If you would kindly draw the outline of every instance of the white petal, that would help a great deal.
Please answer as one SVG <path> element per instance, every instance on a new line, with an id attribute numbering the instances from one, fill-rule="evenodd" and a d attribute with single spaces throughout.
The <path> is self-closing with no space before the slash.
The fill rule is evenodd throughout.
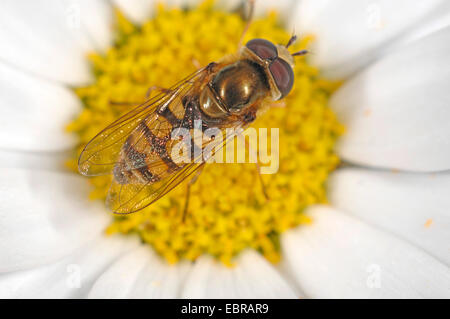
<path id="1" fill-rule="evenodd" d="M 113 40 L 113 32 L 114 16 L 112 7 L 108 1 L 104 0 L 65 0 L 72 4 L 72 9 L 74 14 L 79 14 L 81 27 L 85 29 L 90 38 L 94 44 L 96 49 L 103 51 L 111 45 Z"/>
<path id="2" fill-rule="evenodd" d="M 86 297 L 88 292 L 91 288 L 93 283 L 107 268 L 117 258 L 138 245 L 136 238 L 126 238 L 123 236 L 113 236 L 109 237 L 103 236 L 85 245 L 69 256 L 56 263 L 37 268 L 0 275 L 0 298 L 79 298 Z"/>
<path id="3" fill-rule="evenodd" d="M 137 23 L 142 23 L 151 17 L 155 10 L 154 11 L 156 5 L 155 1 L 147 0 L 142 1 L 140 0 L 112 0 L 114 4 L 120 8 L 130 19 Z M 259 16 L 264 14 L 269 10 L 275 9 L 280 13 L 283 19 L 290 18 L 293 12 L 292 9 L 296 4 L 296 0 L 281 0 L 277 1 L 256 1 L 254 9 L 255 9 L 255 16 Z M 242 2 L 241 0 L 217 0 L 217 7 L 228 11 L 240 9 Z M 194 7 L 198 5 L 199 1 L 195 0 L 167 0 L 162 2 L 168 6 L 177 7 Z"/>
<path id="4" fill-rule="evenodd" d="M 298 284 L 306 295 L 313 298 L 433 298 L 450 298 L 450 272 L 449 268 L 421 250 L 395 237 L 369 226 L 330 207 L 321 206 L 309 209 L 309 214 L 313 219 L 313 225 L 300 227 L 284 234 L 282 238 L 282 247 L 287 267 L 295 277 Z"/>
<path id="5" fill-rule="evenodd" d="M 208 256 L 204 256 L 200 257 L 187 277 L 181 296 L 184 298 L 296 298 L 300 297 L 277 271 L 274 267 L 267 262 L 264 258 L 254 251 L 248 250 L 239 255 L 235 261 L 235 266 L 231 268 L 227 267 Z"/>
<path id="6" fill-rule="evenodd" d="M 136 23 L 142 23 L 151 17 L 156 7 L 156 2 L 151 0 L 112 0 L 115 6 L 122 10 L 127 17 Z"/>
<path id="7" fill-rule="evenodd" d="M 450 231 L 450 198 L 449 194 L 450 184 L 450 173 L 432 174 L 416 174 L 381 172 L 359 169 L 340 170 L 333 174 L 329 181 L 329 195 L 330 203 L 335 207 L 349 213 L 357 218 L 400 236 L 415 245 L 424 249 L 440 260 L 450 266 Z"/>
<path id="8" fill-rule="evenodd" d="M 88 82 L 91 78 L 91 73 L 85 56 L 88 51 L 92 51 L 95 47 L 81 23 L 81 11 L 75 1 L 43 0 L 29 2 L 6 0 L 0 3 L 0 36 L 2 40 L 0 48 L 0 58 L 10 64 L 45 78 L 71 84 L 80 84 Z"/>
<path id="9" fill-rule="evenodd" d="M 295 23 L 295 28 L 299 34 L 312 33 L 316 36 L 316 41 L 312 50 L 314 54 L 310 57 L 312 61 L 325 71 L 325 75 L 332 78 L 339 78 L 346 77 L 372 60 L 396 41 L 414 28 L 436 19 L 450 8 L 446 0 L 436 0 L 413 2 L 405 0 L 392 1 L 388 0 L 370 1 L 349 0 L 345 1 L 331 1 L 303 0 L 297 8 Z"/>
<path id="10" fill-rule="evenodd" d="M 174 298 L 178 296 L 181 283 L 189 268 L 189 264 L 184 262 L 176 265 L 169 265 L 153 252 L 152 248 L 148 245 L 141 245 L 140 247 L 122 257 L 112 264 L 97 280 L 89 293 L 89 298 Z"/>
<path id="11" fill-rule="evenodd" d="M 154 12 L 155 5 L 155 1 L 147 0 L 143 1 L 139 0 L 113 0 L 113 3 L 123 10 L 128 17 L 137 23 L 142 23 L 151 17 Z M 274 9 L 280 12 L 283 17 L 288 17 L 292 15 L 292 7 L 295 6 L 295 0 L 280 0 L 275 2 L 269 1 L 256 1 L 255 8 L 255 16 L 259 16 L 266 13 L 269 10 Z M 199 1 L 195 0 L 167 0 L 162 2 L 169 6 L 176 7 L 194 7 L 198 5 Z M 242 0 L 234 0 L 228 1 L 220 0 L 216 2 L 218 7 L 227 10 L 234 10 L 239 9 L 242 4 Z"/>
<path id="12" fill-rule="evenodd" d="M 425 37 L 446 27 L 450 26 L 450 10 L 448 9 L 443 11 L 432 20 L 425 23 L 419 23 L 415 29 L 408 35 L 401 39 L 397 45 L 401 46 L 407 43 L 417 41 L 424 37 Z"/>
<path id="13" fill-rule="evenodd" d="M 392 54 L 376 63 L 347 82 L 335 93 L 330 102 L 338 117 L 347 126 L 347 133 L 339 140 L 338 153 L 343 159 L 356 163 L 380 167 L 427 172 L 450 169 L 450 115 L 450 93 L 448 84 L 450 80 L 450 28 L 445 28 Z"/>
<path id="14" fill-rule="evenodd" d="M 31 152 L 7 150 L 0 150 L 0 168 L 22 168 L 38 170 L 42 170 L 57 171 L 67 173 L 67 168 L 64 164 L 66 160 L 72 156 L 72 151 L 54 152 Z"/>
<path id="15" fill-rule="evenodd" d="M 85 179 L 74 174 L 63 174 L 33 170 L 7 169 L 0 168 L 0 223 L 0 272 L 14 271 L 34 267 L 55 261 L 67 255 L 104 231 L 110 217 L 103 208 L 103 204 L 99 202 L 92 202 L 88 200 L 88 184 Z"/>
<path id="16" fill-rule="evenodd" d="M 64 127 L 80 110 L 81 104 L 75 95 L 68 89 L 56 84 L 41 80 L 0 63 L 0 98 L 0 140 L 0 148 L 7 149 L 35 151 L 56 151 L 71 148 L 75 141 L 74 137 L 65 132 Z"/>
<path id="17" fill-rule="evenodd" d="M 282 21 L 286 21 L 286 19 L 290 19 L 294 12 L 293 8 L 297 5 L 297 0 L 284 0 L 270 1 L 266 1 L 256 0 L 254 6 L 254 13 L 255 17 L 265 15 L 268 11 L 272 10 L 276 10 L 282 16 Z M 241 8 L 243 1 L 241 0 L 218 0 L 217 3 L 218 7 L 230 11 L 234 10 L 238 10 Z M 245 7 L 246 12 L 248 12 L 248 6 Z"/>

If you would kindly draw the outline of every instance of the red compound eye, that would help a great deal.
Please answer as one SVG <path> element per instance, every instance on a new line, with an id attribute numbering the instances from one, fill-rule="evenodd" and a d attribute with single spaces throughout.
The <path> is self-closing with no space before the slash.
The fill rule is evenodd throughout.
<path id="1" fill-rule="evenodd" d="M 277 50 L 274 44 L 267 40 L 258 38 L 257 39 L 253 39 L 248 42 L 247 41 L 246 47 L 248 48 L 261 58 L 264 59 L 274 59 L 278 56 L 277 54 Z"/>
<path id="2" fill-rule="evenodd" d="M 276 58 L 269 67 L 271 73 L 278 88 L 282 95 L 281 98 L 285 96 L 291 91 L 294 81 L 294 75 L 293 71 L 291 67 L 284 59 Z"/>

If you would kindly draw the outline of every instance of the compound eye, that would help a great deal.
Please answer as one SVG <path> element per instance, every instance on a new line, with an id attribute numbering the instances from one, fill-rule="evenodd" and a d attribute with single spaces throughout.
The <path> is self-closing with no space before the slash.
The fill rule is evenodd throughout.
<path id="1" fill-rule="evenodd" d="M 278 88 L 282 95 L 280 98 L 282 98 L 288 94 L 292 88 L 294 81 L 294 74 L 292 69 L 290 65 L 283 59 L 278 58 L 273 61 L 269 67 L 269 69 Z"/>
<path id="2" fill-rule="evenodd" d="M 267 40 L 258 38 L 257 39 L 253 39 L 248 42 L 247 41 L 246 47 L 248 48 L 261 58 L 264 59 L 274 59 L 278 56 L 277 51 L 277 49 L 274 44 Z"/>

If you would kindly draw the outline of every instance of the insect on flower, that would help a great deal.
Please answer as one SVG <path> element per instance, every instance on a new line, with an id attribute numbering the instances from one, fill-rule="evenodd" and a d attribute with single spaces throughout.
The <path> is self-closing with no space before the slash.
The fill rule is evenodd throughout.
<path id="1" fill-rule="evenodd" d="M 113 173 L 113 179 L 107 199 L 107 204 L 115 213 L 126 214 L 138 211 L 148 206 L 166 194 L 185 179 L 192 175 L 188 188 L 184 217 L 189 197 L 189 187 L 198 175 L 193 172 L 199 172 L 209 158 L 235 136 L 227 134 L 225 139 L 215 138 L 216 134 L 210 134 L 209 140 L 199 142 L 191 137 L 196 130 L 205 133 L 213 129 L 224 137 L 227 129 L 244 129 L 256 119 L 258 111 L 287 95 L 292 88 L 294 80 L 293 66 L 294 56 L 303 55 L 306 51 L 300 51 L 293 54 L 289 53 L 288 48 L 297 38 L 293 35 L 286 45 L 276 45 L 265 39 L 253 39 L 239 49 L 237 54 L 226 56 L 218 62 L 212 62 L 187 77 L 168 89 L 157 88 L 159 93 L 109 125 L 89 142 L 82 151 L 78 163 L 79 171 L 84 175 L 93 176 Z M 187 161 L 176 151 L 180 146 L 191 151 Z M 205 149 L 211 150 L 209 156 L 203 156 Z M 253 11 L 253 2 L 250 2 L 250 17 Z M 248 28 L 251 19 L 249 18 L 244 33 Z M 192 133 L 186 138 L 186 132 Z"/>

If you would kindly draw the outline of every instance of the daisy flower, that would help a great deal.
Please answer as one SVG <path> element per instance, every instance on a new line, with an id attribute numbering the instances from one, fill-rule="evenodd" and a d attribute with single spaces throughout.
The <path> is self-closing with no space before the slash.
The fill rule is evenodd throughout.
<path id="1" fill-rule="evenodd" d="M 187 222 L 179 223 L 185 190 L 182 186 L 141 212 L 123 217 L 112 217 L 103 206 L 111 176 L 96 177 L 89 180 L 73 172 L 79 150 L 102 128 L 130 108 L 113 100 L 139 104 L 152 84 L 167 88 L 196 69 L 197 64 L 204 65 L 236 50 L 245 22 L 236 10 L 241 1 L 170 1 L 157 5 L 152 1 L 94 0 L 41 0 L 26 2 L 7 0 L 0 3 L 0 34 L 3 40 L 0 55 L 0 249 L 0 298 L 46 297 L 57 298 L 450 298 L 450 195 L 449 89 L 450 73 L 450 6 L 445 0 L 411 3 L 404 1 L 312 1 L 256 1 L 256 16 L 245 39 L 258 37 L 284 44 L 294 28 L 300 39 L 293 49 L 309 48 L 313 54 L 296 60 L 294 88 L 283 106 L 273 108 L 256 121 L 254 127 L 278 127 L 280 131 L 280 166 L 278 174 L 262 176 L 270 199 L 265 198 L 253 166 L 249 164 L 210 164 L 193 186 Z"/>

